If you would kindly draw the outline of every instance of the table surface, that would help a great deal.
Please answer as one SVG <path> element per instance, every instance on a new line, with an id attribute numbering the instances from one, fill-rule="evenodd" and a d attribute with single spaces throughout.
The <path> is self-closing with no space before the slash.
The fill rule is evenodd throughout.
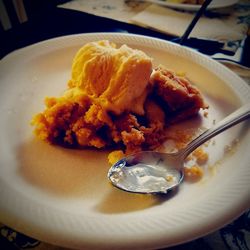
<path id="1" fill-rule="evenodd" d="M 12 51 L 19 48 L 48 39 L 60 36 L 83 33 L 102 32 L 120 32 L 140 34 L 156 37 L 168 40 L 172 39 L 173 37 L 134 25 L 114 20 L 77 11 L 58 8 L 46 11 L 46 19 L 42 15 L 38 15 L 27 22 L 16 26 L 12 29 L 6 31 L 1 34 L 1 39 L 0 43 L 1 45 L 0 56 L 1 58 Z"/>
<path id="2" fill-rule="evenodd" d="M 41 13 L 27 22 L 16 26 L 10 30 L 1 32 L 0 46 L 0 58 L 15 50 L 44 40 L 52 38 L 66 35 L 93 32 L 122 32 L 146 35 L 168 40 L 174 39 L 174 37 L 134 25 L 106 18 L 77 11 L 58 8 L 54 8 L 46 11 L 46 17 Z M 250 248 L 250 211 L 247 211 L 237 219 L 237 220 L 215 232 L 202 238 L 196 240 L 185 244 L 170 248 L 171 250 L 206 249 L 239 249 L 246 250 Z M 4 225 L 0 225 L 0 243 L 1 249 L 42 249 L 54 249 L 61 250 L 62 248 L 44 243 L 15 231 Z M 245 59 L 249 51 L 249 38 L 244 53 Z"/>

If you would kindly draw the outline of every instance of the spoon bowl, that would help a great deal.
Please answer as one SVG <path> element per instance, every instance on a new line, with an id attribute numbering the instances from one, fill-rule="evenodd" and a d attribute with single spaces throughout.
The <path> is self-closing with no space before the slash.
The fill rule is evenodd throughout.
<path id="1" fill-rule="evenodd" d="M 182 165 L 182 161 L 179 159 L 178 154 L 170 154 L 162 153 L 151 151 L 142 151 L 122 159 L 113 165 L 110 169 L 108 173 L 108 177 L 113 184 L 114 185 L 119 188 L 129 192 L 146 193 L 162 193 L 164 194 L 179 184 L 182 180 L 184 176 Z"/>
<path id="2" fill-rule="evenodd" d="M 184 178 L 184 162 L 185 158 L 201 145 L 213 137 L 233 126 L 249 118 L 250 116 L 250 103 L 246 104 L 229 115 L 189 143 L 186 147 L 180 150 L 176 153 L 163 153 L 151 151 L 142 151 L 128 156 L 115 163 L 108 171 L 108 178 L 114 186 L 128 192 L 148 194 L 166 194 L 171 190 L 179 186 Z"/>

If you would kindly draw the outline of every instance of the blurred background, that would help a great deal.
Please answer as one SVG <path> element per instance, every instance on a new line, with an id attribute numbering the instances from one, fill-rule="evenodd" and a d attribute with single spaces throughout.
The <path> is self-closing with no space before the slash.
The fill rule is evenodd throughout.
<path id="1" fill-rule="evenodd" d="M 0 25 L 1 31 L 10 29 L 11 28 L 15 27 L 25 22 L 29 19 L 30 20 L 37 16 L 41 16 L 41 19 L 47 11 L 51 11 L 52 9 L 56 8 L 57 5 L 65 3 L 69 1 L 70 0 L 0 0 L 1 26 Z"/>

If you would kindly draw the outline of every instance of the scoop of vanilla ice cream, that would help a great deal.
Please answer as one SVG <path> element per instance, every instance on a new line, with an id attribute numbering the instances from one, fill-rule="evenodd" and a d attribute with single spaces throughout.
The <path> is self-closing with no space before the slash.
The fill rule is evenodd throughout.
<path id="1" fill-rule="evenodd" d="M 103 41 L 93 42 L 87 44 L 80 49 L 73 60 L 71 79 L 69 85 L 70 87 L 75 89 L 74 92 L 84 93 L 90 97 L 95 103 L 99 103 L 102 107 L 119 114 L 125 111 L 125 110 L 134 112 L 138 114 L 144 114 L 144 110 L 143 106 L 147 95 L 147 88 L 152 70 L 152 60 L 142 51 L 130 48 L 126 45 L 123 45 L 118 49 L 115 44 L 103 39 Z"/>

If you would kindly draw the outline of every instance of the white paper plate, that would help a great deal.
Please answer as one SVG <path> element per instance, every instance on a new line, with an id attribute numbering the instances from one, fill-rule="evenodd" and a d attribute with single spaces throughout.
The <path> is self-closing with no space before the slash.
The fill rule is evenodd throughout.
<path id="1" fill-rule="evenodd" d="M 112 249 L 116 248 L 131 249 L 145 249 L 165 247 L 185 242 L 204 235 L 221 227 L 241 214 L 249 205 L 250 182 L 249 153 L 250 134 L 246 122 L 239 125 L 216 137 L 216 143 L 209 148 L 210 164 L 216 164 L 216 175 L 208 174 L 202 182 L 193 184 L 183 183 L 177 193 L 166 197 L 135 195 L 116 189 L 108 183 L 106 176 L 108 168 L 105 152 L 67 149 L 49 145 L 34 138 L 29 122 L 34 114 L 44 109 L 43 102 L 45 96 L 58 96 L 65 88 L 70 75 L 72 59 L 77 50 L 87 42 L 105 39 L 121 44 L 125 43 L 132 47 L 141 49 L 154 59 L 154 65 L 161 63 L 175 70 L 187 72 L 187 76 L 199 86 L 210 105 L 209 116 L 198 126 L 210 126 L 214 120 L 220 119 L 250 99 L 250 90 L 246 83 L 225 67 L 206 56 L 181 46 L 161 40 L 148 37 L 125 34 L 98 33 L 62 37 L 42 42 L 11 53 L 1 61 L 0 92 L 0 112 L 1 116 L 0 129 L 0 221 L 17 230 L 40 240 L 67 247 L 86 249 Z M 224 147 L 235 139 L 240 141 L 234 153 L 224 156 Z M 189 121 L 183 126 L 197 126 L 197 122 Z"/>
<path id="2" fill-rule="evenodd" d="M 176 9 L 192 11 L 198 11 L 201 6 L 202 5 L 188 4 L 176 3 L 166 0 L 147 0 L 145 1 L 149 2 L 172 8 Z M 208 5 L 207 9 L 216 9 L 229 7 L 237 3 L 239 1 L 237 0 L 214 0 Z"/>

